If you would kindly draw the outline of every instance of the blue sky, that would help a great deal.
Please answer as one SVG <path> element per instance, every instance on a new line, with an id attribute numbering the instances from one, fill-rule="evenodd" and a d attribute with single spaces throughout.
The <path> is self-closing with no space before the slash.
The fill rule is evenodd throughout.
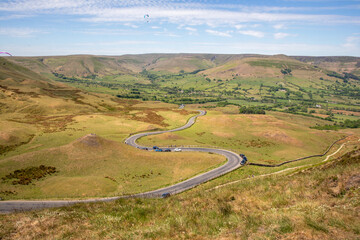
<path id="1" fill-rule="evenodd" d="M 0 51 L 6 51 L 18 56 L 66 55 L 75 54 L 116 55 L 147 53 L 214 53 L 237 54 L 246 53 L 327 56 L 333 55 L 360 56 L 360 0 L 276 0 L 272 1 L 258 0 L 246 1 L 196 0 L 104 0 L 100 1 L 92 0 L 1 0 L 0 5 Z M 149 18 L 143 17 L 148 14 Z"/>

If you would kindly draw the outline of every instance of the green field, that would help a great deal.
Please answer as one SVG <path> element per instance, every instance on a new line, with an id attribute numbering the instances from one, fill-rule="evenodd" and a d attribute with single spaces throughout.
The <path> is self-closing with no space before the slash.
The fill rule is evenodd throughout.
<path id="1" fill-rule="evenodd" d="M 228 149 L 238 153 L 244 153 L 251 162 L 273 164 L 309 155 L 323 153 L 332 142 L 350 134 L 357 134 L 356 130 L 322 131 L 311 127 L 359 119 L 360 106 L 356 105 L 358 99 L 356 93 L 360 82 L 352 78 L 340 80 L 341 73 L 337 73 L 286 57 L 264 57 L 254 56 L 242 59 L 235 56 L 217 56 L 215 61 L 211 55 L 155 55 L 113 57 L 79 56 L 45 57 L 0 59 L 2 66 L 0 73 L 1 84 L 0 147 L 0 177 L 4 177 L 14 171 L 43 164 L 58 169 L 57 173 L 26 186 L 13 185 L 11 181 L 0 182 L 0 196 L 5 199 L 38 198 L 60 198 L 110 196 L 141 192 L 167 185 L 190 177 L 223 163 L 225 159 L 217 155 L 195 153 L 175 154 L 155 154 L 130 148 L 122 143 L 130 134 L 161 129 L 171 129 L 184 125 L 197 109 L 208 109 L 207 115 L 199 118 L 194 126 L 181 132 L 163 134 L 140 139 L 140 143 L 150 146 L 204 146 Z M 257 175 L 274 171 L 253 167 L 246 167 L 206 184 L 216 184 L 251 175 Z M 239 114 L 239 106 L 247 105 L 267 110 L 265 115 Z M 99 148 L 82 146 L 80 141 L 91 133 L 96 134 Z M 320 161 L 319 158 L 289 165 L 291 167 Z M 178 103 L 186 103 L 185 110 L 178 110 Z M 10 191 L 16 194 L 5 195 Z M 51 189 L 56 186 L 57 192 Z"/>
<path id="2" fill-rule="evenodd" d="M 243 153 L 253 162 L 273 164 L 288 160 L 310 155 L 323 153 L 334 141 L 341 138 L 344 134 L 340 132 L 328 132 L 308 128 L 317 124 L 321 125 L 327 122 L 319 119 L 302 116 L 276 112 L 269 112 L 265 115 L 239 115 L 237 107 L 231 106 L 221 108 L 217 108 L 213 110 L 209 110 L 206 116 L 198 119 L 195 127 L 183 131 L 152 136 L 140 139 L 139 142 L 146 145 L 159 145 L 161 146 L 169 144 L 180 146 L 184 145 L 209 146 L 230 149 L 238 153 Z"/>
<path id="3" fill-rule="evenodd" d="M 186 130 L 141 138 L 138 143 L 150 146 L 200 146 L 226 149 L 245 154 L 251 163 L 275 164 L 311 155 L 324 153 L 334 141 L 346 137 L 332 147 L 326 156 L 307 159 L 272 168 L 245 165 L 225 175 L 168 199 L 124 199 L 109 203 L 83 204 L 70 207 L 0 216 L 0 239 L 17 239 L 25 236 L 34 239 L 269 239 L 358 239 L 360 234 L 359 217 L 359 150 L 360 128 L 355 124 L 360 117 L 360 82 L 358 78 L 358 58 L 329 57 L 325 58 L 249 55 L 179 54 L 147 54 L 104 57 L 83 55 L 48 57 L 22 57 L 0 58 L 0 196 L 1 200 L 18 199 L 81 199 L 131 194 L 149 191 L 173 184 L 224 164 L 225 158 L 216 154 L 184 152 L 161 153 L 136 149 L 123 143 L 126 138 L 135 133 L 176 128 L 183 125 L 201 109 L 207 110 L 207 114 L 198 118 L 194 126 Z M 181 103 L 185 104 L 185 109 L 178 109 Z M 350 124 L 345 126 L 340 124 L 350 120 Z M 317 130 L 326 127 L 335 130 Z M 346 70 L 344 65 L 353 67 Z M 248 114 L 256 110 L 258 114 Z"/>
<path id="4" fill-rule="evenodd" d="M 246 57 L 239 55 L 231 55 L 161 54 L 150 54 L 148 55 L 141 55 L 110 57 L 82 56 L 49 57 L 41 58 L 12 58 L 14 62 L 33 69 L 44 76 L 87 91 L 109 94 L 123 98 L 133 98 L 147 100 L 158 100 L 170 103 L 201 103 L 217 101 L 240 102 L 245 105 L 252 104 L 264 105 L 278 111 L 289 111 L 293 113 L 307 113 L 317 105 L 321 105 L 320 109 L 329 112 L 328 117 L 337 122 L 343 121 L 329 114 L 335 109 L 360 111 L 359 100 L 360 83 L 356 74 L 358 70 L 355 64 L 355 68 L 346 72 L 334 72 L 333 68 L 337 65 L 339 69 L 345 64 L 356 63 L 357 59 L 336 57 L 324 58 L 318 58 L 324 63 L 319 66 L 312 63 L 313 59 L 309 57 L 298 58 L 283 56 L 272 56 L 250 55 Z"/>
<path id="5" fill-rule="evenodd" d="M 312 168 L 304 169 L 296 174 L 275 175 L 262 178 L 254 178 L 217 189 L 203 192 L 198 189 L 165 199 L 123 199 L 108 203 L 84 204 L 68 207 L 0 216 L 2 224 L 0 235 L 3 239 L 18 238 L 25 235 L 31 238 L 42 239 L 54 238 L 65 239 L 85 239 L 89 238 L 98 239 L 110 238 L 133 239 L 290 239 L 358 239 L 360 232 L 358 209 L 359 189 L 354 180 L 359 177 L 358 171 L 360 162 L 358 146 L 353 143 L 348 143 L 348 149 L 351 153 L 327 163 Z"/>
<path id="6" fill-rule="evenodd" d="M 133 133 L 158 129 L 169 129 L 184 125 L 189 117 L 194 114 L 183 110 L 171 109 L 172 105 L 155 103 L 152 109 L 150 103 L 136 105 L 137 101 L 134 105 L 128 105 L 128 113 L 120 112 L 85 114 L 73 116 L 62 126 L 57 126 L 52 117 L 38 125 L 34 123 L 15 123 L 5 120 L 10 115 L 2 115 L 1 128 L 3 143 L 13 147 L 6 150 L 0 160 L 0 178 L 14 171 L 28 167 L 43 165 L 55 167 L 59 172 L 43 180 L 35 181 L 33 185 L 13 185 L 11 181 L 4 181 L 0 183 L 0 194 L 2 198 L 13 199 L 72 198 L 107 196 L 115 196 L 142 192 L 162 187 L 185 179 L 207 170 L 224 162 L 224 157 L 200 153 L 188 153 L 182 154 L 149 152 L 131 148 L 123 143 L 124 139 Z M 96 141 L 99 146 L 89 146 L 85 144 L 90 133 L 96 134 Z M 17 194 L 4 195 L 7 190 Z M 47 131 L 50 124 L 54 125 L 51 131 Z M 3 141 L 7 139 L 12 139 L 18 142 Z M 149 108 L 145 105 L 149 104 Z"/>

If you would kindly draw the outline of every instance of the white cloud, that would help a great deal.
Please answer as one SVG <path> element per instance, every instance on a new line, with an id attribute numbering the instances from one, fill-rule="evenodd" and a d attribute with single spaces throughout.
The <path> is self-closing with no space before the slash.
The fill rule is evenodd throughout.
<path id="1" fill-rule="evenodd" d="M 46 32 L 37 29 L 25 28 L 1 28 L 0 31 L 0 35 L 4 35 L 14 37 L 29 37 L 33 36 L 38 33 L 44 33 Z"/>
<path id="2" fill-rule="evenodd" d="M 238 30 L 246 27 L 246 25 L 238 24 L 234 26 L 236 27 L 234 28 L 238 29 Z"/>
<path id="3" fill-rule="evenodd" d="M 0 11 L 25 11 L 23 12 L 32 11 L 48 10 L 59 9 L 64 9 L 84 7 L 84 6 L 88 5 L 92 1 L 80 0 L 76 1 L 70 0 L 50 0 L 52 1 L 46 0 L 16 0 L 14 1 L 8 2 L 4 2 L 0 3 Z"/>
<path id="4" fill-rule="evenodd" d="M 124 25 L 132 28 L 138 28 L 140 27 L 134 24 L 129 23 L 125 23 Z"/>
<path id="5" fill-rule="evenodd" d="M 259 38 L 262 38 L 266 35 L 263 32 L 250 30 L 245 30 L 247 31 L 239 31 L 240 34 L 251 36 Z"/>
<path id="6" fill-rule="evenodd" d="M 346 38 L 346 41 L 342 46 L 346 48 L 360 48 L 360 36 L 359 34 L 355 34 L 352 36 L 350 36 Z"/>
<path id="7" fill-rule="evenodd" d="M 297 36 L 296 34 L 292 34 L 280 32 L 276 33 L 274 35 L 275 40 L 276 39 L 280 39 L 292 36 L 295 37 L 293 36 Z"/>
<path id="8" fill-rule="evenodd" d="M 188 31 L 192 32 L 196 32 L 197 30 L 197 29 L 189 27 L 185 27 L 184 29 L 186 29 Z"/>
<path id="9" fill-rule="evenodd" d="M 212 35 L 223 37 L 231 37 L 231 31 L 223 32 L 218 31 L 214 30 L 206 30 L 206 32 Z"/>
<path id="10" fill-rule="evenodd" d="M 83 16 L 82 21 L 93 22 L 134 22 L 143 21 L 143 13 L 149 14 L 152 21 L 158 21 L 165 20 L 169 22 L 180 24 L 193 24 L 197 25 L 202 24 L 217 26 L 226 24 L 232 26 L 244 23 L 275 22 L 304 22 L 321 24 L 340 23 L 347 23 L 360 24 L 358 16 L 329 15 L 315 14 L 308 14 L 290 13 L 288 8 L 276 7 L 256 6 L 250 7 L 242 5 L 231 5 L 211 4 L 207 1 L 203 1 L 196 3 L 191 0 L 176 1 L 154 0 L 150 1 L 140 0 L 105 0 L 101 1 L 93 0 L 22 0 L 12 0 L 14 1 L 0 3 L 0 11 L 16 12 L 25 14 L 48 13 Z M 299 9 L 293 8 L 298 13 Z"/>
<path id="11" fill-rule="evenodd" d="M 286 28 L 285 24 L 277 24 L 272 26 L 274 27 L 273 28 L 278 30 L 282 29 L 286 29 Z"/>
<path id="12" fill-rule="evenodd" d="M 5 15 L 0 17 L 0 21 L 2 20 L 6 20 L 19 19 L 32 17 L 35 15 L 19 14 L 14 14 L 10 15 L 5 16 L 7 15 Z"/>

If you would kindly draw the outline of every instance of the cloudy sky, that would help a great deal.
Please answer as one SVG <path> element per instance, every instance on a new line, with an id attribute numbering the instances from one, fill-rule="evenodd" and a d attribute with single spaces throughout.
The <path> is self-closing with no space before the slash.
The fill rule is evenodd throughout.
<path id="1" fill-rule="evenodd" d="M 234 54 L 247 53 L 325 56 L 336 55 L 360 56 L 360 0 L 237 0 L 135 0 L 0 0 L 0 51 L 7 51 L 17 56 L 63 55 L 78 54 L 113 55 L 148 53 L 230 53 Z"/>

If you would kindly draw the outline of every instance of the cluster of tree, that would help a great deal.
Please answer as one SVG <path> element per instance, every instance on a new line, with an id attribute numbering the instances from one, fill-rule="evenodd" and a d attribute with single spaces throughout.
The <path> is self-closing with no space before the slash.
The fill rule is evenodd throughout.
<path id="1" fill-rule="evenodd" d="M 358 108 L 350 108 L 344 107 L 336 106 L 334 107 L 333 108 L 333 109 L 338 110 L 342 110 L 356 112 L 360 112 L 360 109 Z"/>
<path id="2" fill-rule="evenodd" d="M 345 78 L 349 78 L 350 80 L 350 78 L 356 80 L 360 80 L 360 77 L 357 76 L 353 74 L 344 72 L 344 76 Z"/>
<path id="3" fill-rule="evenodd" d="M 221 101 L 221 99 L 211 98 L 200 98 L 202 99 L 196 98 L 191 98 L 187 97 L 189 98 L 182 98 L 174 100 L 173 99 L 173 103 L 184 104 L 201 104 L 209 102 L 214 102 Z"/>
<path id="4" fill-rule="evenodd" d="M 348 119 L 343 122 L 343 123 L 331 125 L 325 125 L 312 127 L 310 128 L 321 130 L 335 130 L 349 128 L 360 128 L 360 119 L 356 120 L 350 120 Z"/>
<path id="5" fill-rule="evenodd" d="M 283 68 L 285 69 L 281 69 L 281 73 L 285 75 L 291 75 L 292 70 L 289 68 Z"/>
<path id="6" fill-rule="evenodd" d="M 117 94 L 116 96 L 119 98 L 123 98 L 134 99 L 139 99 L 142 97 L 138 94 Z"/>
<path id="7" fill-rule="evenodd" d="M 85 78 L 94 80 L 97 76 L 96 74 L 90 74 L 92 75 L 85 76 Z"/>
<path id="8" fill-rule="evenodd" d="M 332 84 L 334 85 L 327 86 L 327 89 L 332 92 L 333 95 L 344 96 L 354 97 L 356 99 L 360 98 L 360 88 L 358 87 L 350 87 L 349 85 L 345 86 L 344 86 L 337 84 Z"/>
<path id="9" fill-rule="evenodd" d="M 63 74 L 55 72 L 52 72 L 53 75 L 58 78 L 66 80 L 72 80 L 74 81 L 79 80 L 77 78 L 73 77 L 68 77 Z M 96 74 L 93 74 L 86 76 L 83 78 L 90 79 L 94 80 L 97 76 Z"/>
<path id="10" fill-rule="evenodd" d="M 229 103 L 226 101 L 221 101 L 223 102 L 218 102 L 216 106 L 219 107 L 224 107 L 230 104 L 231 103 Z"/>
<path id="11" fill-rule="evenodd" d="M 240 106 L 239 111 L 240 114 L 265 114 L 265 110 L 262 107 L 258 106 L 248 106 L 250 107 L 244 106 Z"/>
<path id="12" fill-rule="evenodd" d="M 360 80 L 360 77 L 357 76 L 351 73 L 348 73 L 344 72 L 343 75 L 340 74 L 336 72 L 331 72 L 326 74 L 329 75 L 327 76 L 338 78 L 344 80 L 344 82 L 348 82 L 348 79 Z"/>
<path id="13" fill-rule="evenodd" d="M 136 95 L 140 95 L 140 91 L 138 89 L 134 88 L 130 90 L 132 91 L 129 93 Z"/>
<path id="14" fill-rule="evenodd" d="M 145 69 L 143 69 L 142 72 L 139 73 L 146 78 L 148 78 L 153 84 L 159 77 L 159 76 L 150 72 L 149 72 Z"/>

